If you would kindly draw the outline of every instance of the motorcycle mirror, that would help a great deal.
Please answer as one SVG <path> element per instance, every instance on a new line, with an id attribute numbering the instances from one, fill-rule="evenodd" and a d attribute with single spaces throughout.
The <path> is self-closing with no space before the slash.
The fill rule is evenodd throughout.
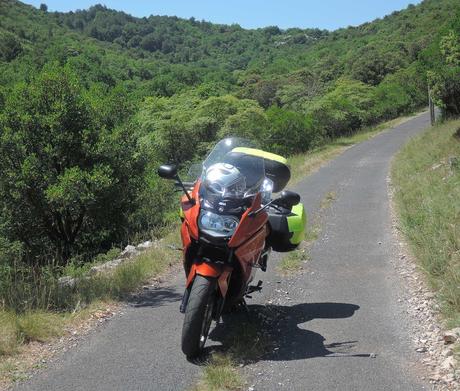
<path id="1" fill-rule="evenodd" d="M 174 165 L 161 165 L 158 169 L 157 171 L 159 176 L 162 178 L 167 179 L 176 179 L 177 177 L 177 167 Z"/>
<path id="2" fill-rule="evenodd" d="M 158 174 L 161 178 L 168 179 L 175 179 L 182 189 L 187 198 L 192 205 L 195 205 L 195 201 L 191 196 L 185 187 L 183 183 L 179 177 L 177 173 L 177 167 L 174 165 L 162 165 L 157 170 Z"/>
<path id="3" fill-rule="evenodd" d="M 270 206 L 271 205 L 277 205 L 290 209 L 295 205 L 299 204 L 300 202 L 300 195 L 294 192 L 288 191 L 283 191 L 280 196 L 280 197 L 272 201 L 255 211 L 250 212 L 248 216 L 255 216 L 260 212 L 264 210 Z"/>
<path id="4" fill-rule="evenodd" d="M 278 199 L 274 200 L 276 204 L 290 208 L 296 205 L 300 202 L 300 195 L 294 192 L 290 191 L 283 191 Z"/>

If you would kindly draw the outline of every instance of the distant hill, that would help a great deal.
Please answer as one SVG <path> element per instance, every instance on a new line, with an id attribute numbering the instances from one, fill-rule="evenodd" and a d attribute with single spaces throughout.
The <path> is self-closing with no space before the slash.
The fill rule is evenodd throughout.
<path id="1" fill-rule="evenodd" d="M 87 10 L 65 13 L 48 13 L 14 0 L 3 0 L 0 5 L 0 30 L 2 45 L 8 47 L 2 51 L 4 60 L 0 64 L 2 85 L 9 84 L 40 68 L 46 62 L 57 60 L 61 63 L 68 61 L 84 69 L 83 63 L 90 64 L 91 72 L 81 69 L 82 76 L 108 84 L 131 80 L 137 82 L 151 81 L 161 74 L 163 80 L 151 83 L 159 95 L 170 95 L 183 89 L 210 80 L 218 80 L 225 83 L 227 89 L 232 90 L 237 83 L 251 82 L 255 77 L 268 78 L 289 75 L 296 78 L 295 72 L 302 69 L 319 74 L 321 79 L 329 81 L 345 75 L 376 86 L 386 75 L 396 72 L 414 62 L 421 51 L 435 39 L 436 35 L 451 19 L 460 6 L 457 0 L 426 0 L 417 6 L 410 6 L 406 9 L 357 27 L 344 28 L 331 32 L 315 29 L 294 29 L 282 30 L 275 26 L 254 30 L 244 29 L 237 25 L 219 25 L 193 19 L 186 20 L 175 17 L 157 16 L 138 18 L 97 5 Z M 11 74 L 7 68 L 17 69 Z"/>

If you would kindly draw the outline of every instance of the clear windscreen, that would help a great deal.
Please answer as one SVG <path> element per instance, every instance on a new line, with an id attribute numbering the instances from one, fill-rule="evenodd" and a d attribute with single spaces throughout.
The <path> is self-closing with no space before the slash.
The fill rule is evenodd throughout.
<path id="1" fill-rule="evenodd" d="M 247 197 L 255 194 L 260 190 L 265 178 L 264 159 L 245 152 L 245 148 L 254 148 L 254 144 L 247 140 L 238 138 L 227 138 L 216 144 L 216 145 L 201 165 L 201 180 L 206 189 L 207 194 L 224 199 L 234 199 Z M 199 170 L 195 167 L 195 173 Z"/>

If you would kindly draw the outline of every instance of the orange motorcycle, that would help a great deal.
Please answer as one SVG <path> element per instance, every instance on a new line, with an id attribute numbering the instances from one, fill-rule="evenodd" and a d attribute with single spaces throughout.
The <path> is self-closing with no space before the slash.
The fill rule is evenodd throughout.
<path id="1" fill-rule="evenodd" d="M 193 182 L 182 182 L 174 165 L 162 165 L 157 172 L 163 178 L 175 180 L 184 193 L 181 200 L 181 235 L 183 247 L 183 264 L 187 280 L 180 311 L 185 314 L 182 332 L 182 350 L 188 358 L 196 357 L 203 349 L 213 320 L 218 321 L 223 311 L 227 311 L 239 305 L 245 305 L 245 297 L 250 293 L 261 290 L 262 281 L 255 285 L 250 285 L 254 279 L 256 268 L 266 272 L 268 258 L 271 250 L 284 252 L 294 250 L 303 239 L 306 216 L 298 194 L 284 190 L 277 198 L 273 199 L 271 194 L 281 192 L 290 179 L 290 170 L 284 157 L 253 148 L 250 142 L 237 138 L 227 138 L 218 143 L 200 166 L 200 173 Z"/>

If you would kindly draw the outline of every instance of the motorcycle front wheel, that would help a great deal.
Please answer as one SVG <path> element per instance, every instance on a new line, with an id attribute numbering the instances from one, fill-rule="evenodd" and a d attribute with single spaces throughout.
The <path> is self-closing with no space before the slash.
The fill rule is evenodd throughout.
<path id="1" fill-rule="evenodd" d="M 189 358 L 193 358 L 199 355 L 204 347 L 210 328 L 212 320 L 213 310 L 216 303 L 216 279 L 199 275 L 196 275 L 190 293 L 188 303 L 186 308 L 182 332 L 182 352 Z"/>

